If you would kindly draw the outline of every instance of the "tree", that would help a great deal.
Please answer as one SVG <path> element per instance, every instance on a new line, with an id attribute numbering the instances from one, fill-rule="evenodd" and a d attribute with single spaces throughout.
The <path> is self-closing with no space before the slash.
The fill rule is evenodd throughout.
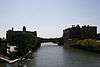
<path id="1" fill-rule="evenodd" d="M 21 32 L 23 33 L 16 34 L 15 38 L 14 39 L 14 43 L 18 46 L 19 50 L 18 48 L 19 52 L 19 54 L 22 55 L 26 54 L 28 51 L 28 50 L 32 50 L 32 49 L 36 48 L 38 41 L 37 42 L 37 37 L 32 34 L 33 33 Z"/>

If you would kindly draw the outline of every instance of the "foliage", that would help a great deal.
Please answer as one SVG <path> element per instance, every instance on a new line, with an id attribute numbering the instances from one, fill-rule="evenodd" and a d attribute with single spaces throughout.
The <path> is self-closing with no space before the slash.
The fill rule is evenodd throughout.
<path id="1" fill-rule="evenodd" d="M 21 32 L 23 33 L 18 33 L 14 36 L 13 40 L 14 39 L 13 41 L 15 42 L 12 42 L 18 46 L 18 52 L 19 50 L 18 56 L 22 56 L 28 52 L 28 50 L 30 50 L 31 48 L 31 50 L 36 48 L 37 44 L 38 40 L 37 42 L 37 37 L 32 34 L 33 33 Z"/>
<path id="2" fill-rule="evenodd" d="M 13 60 L 19 57 L 16 55 L 16 52 L 11 52 L 8 54 L 6 55 L 11 59 L 9 60 Z"/>
<path id="3" fill-rule="evenodd" d="M 85 40 L 81 40 L 77 41 L 77 44 L 88 47 L 97 47 L 98 46 L 96 42 L 96 40 L 92 39 L 83 39 Z"/>
<path id="4" fill-rule="evenodd" d="M 17 34 L 15 38 L 14 39 L 14 40 L 16 44 L 21 44 L 18 46 L 24 46 L 27 47 L 25 46 L 30 47 L 34 47 L 37 43 L 37 39 L 33 34 L 29 33 L 28 33 L 22 32 L 24 33 Z"/>
<path id="5" fill-rule="evenodd" d="M 77 38 L 73 38 L 72 41 L 72 43 L 76 43 L 79 39 Z"/>

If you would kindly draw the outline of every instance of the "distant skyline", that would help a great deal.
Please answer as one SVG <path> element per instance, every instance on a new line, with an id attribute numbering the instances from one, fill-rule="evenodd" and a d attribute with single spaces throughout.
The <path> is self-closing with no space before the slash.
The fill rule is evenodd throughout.
<path id="1" fill-rule="evenodd" d="M 83 25 L 90 25 L 97 26 L 98 30 L 99 33 L 100 31 L 100 0 L 0 0 L 0 37 L 3 37 L 7 36 L 5 35 L 7 30 L 12 28 L 13 26 L 14 28 L 14 30 L 22 30 L 22 27 L 25 26 L 28 31 L 37 31 L 38 35 L 38 36 L 43 37 L 61 37 L 63 32 L 63 29 L 70 27 L 72 26 L 70 25 L 78 25 L 76 24 Z"/>

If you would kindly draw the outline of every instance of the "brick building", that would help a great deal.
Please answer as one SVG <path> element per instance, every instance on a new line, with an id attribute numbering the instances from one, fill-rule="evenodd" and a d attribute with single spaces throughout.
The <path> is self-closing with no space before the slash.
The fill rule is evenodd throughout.
<path id="1" fill-rule="evenodd" d="M 86 26 L 82 26 L 81 28 L 78 24 L 77 26 L 73 25 L 72 27 L 67 29 L 63 30 L 63 37 L 65 40 L 68 39 L 78 38 L 81 39 L 96 39 L 97 31 L 97 27 L 95 26 L 88 26 L 90 25 Z"/>
<path id="2" fill-rule="evenodd" d="M 81 31 L 81 38 L 84 39 L 90 39 L 88 38 L 92 39 L 96 39 L 97 33 L 97 27 L 95 26 L 91 26 L 87 25 L 89 26 L 82 26 Z"/>
<path id="3" fill-rule="evenodd" d="M 23 27 L 23 31 L 14 31 L 12 27 L 12 30 L 8 30 L 6 33 L 6 38 L 8 43 L 15 43 L 14 42 L 14 41 L 17 35 L 25 33 L 28 33 L 33 35 L 37 37 L 37 32 L 36 31 L 32 32 L 30 31 L 26 31 L 26 27 L 24 25 Z M 13 44 L 13 45 L 14 45 L 15 44 Z"/>

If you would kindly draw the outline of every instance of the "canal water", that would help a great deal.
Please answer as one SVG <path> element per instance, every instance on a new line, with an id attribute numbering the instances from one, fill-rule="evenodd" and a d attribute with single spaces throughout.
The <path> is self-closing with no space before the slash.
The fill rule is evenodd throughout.
<path id="1" fill-rule="evenodd" d="M 63 48 L 63 46 L 58 46 L 57 44 L 51 43 L 44 43 L 40 44 L 42 45 L 39 49 L 32 54 L 33 57 L 30 61 L 29 59 L 23 62 L 23 63 L 22 67 L 100 67 L 100 54 L 98 54 L 86 51 L 73 48 Z M 12 64 L 2 63 L 1 62 L 0 67 L 21 67 L 19 64 L 19 63 Z"/>

